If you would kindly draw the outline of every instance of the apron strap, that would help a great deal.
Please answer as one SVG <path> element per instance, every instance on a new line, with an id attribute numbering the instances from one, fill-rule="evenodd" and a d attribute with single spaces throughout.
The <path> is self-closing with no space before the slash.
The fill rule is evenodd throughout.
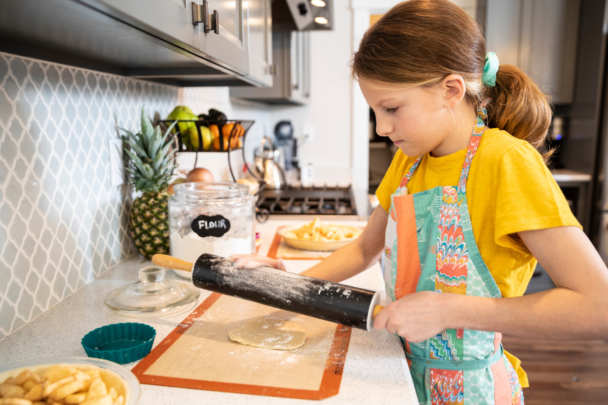
<path id="1" fill-rule="evenodd" d="M 402 179 L 400 183 L 400 187 L 406 187 L 409 182 L 409 181 L 419 165 L 423 157 L 424 156 L 419 156 L 412 166 L 408 172 Z"/>
<path id="2" fill-rule="evenodd" d="M 500 344 L 500 348 L 493 353 L 489 358 L 478 360 L 464 360 L 460 361 L 454 360 L 433 359 L 415 356 L 409 353 L 405 352 L 406 358 L 417 365 L 424 368 L 430 368 L 444 370 L 454 370 L 458 371 L 462 370 L 464 371 L 477 370 L 491 367 L 502 358 L 504 352 L 502 344 Z"/>
<path id="3" fill-rule="evenodd" d="M 487 111 L 486 107 L 491 99 L 486 99 L 479 107 L 475 125 L 474 125 L 469 143 L 458 186 L 458 201 L 461 201 L 466 193 L 466 186 L 470 170 L 470 168 L 473 158 L 477 151 L 485 126 L 484 120 L 487 118 Z"/>

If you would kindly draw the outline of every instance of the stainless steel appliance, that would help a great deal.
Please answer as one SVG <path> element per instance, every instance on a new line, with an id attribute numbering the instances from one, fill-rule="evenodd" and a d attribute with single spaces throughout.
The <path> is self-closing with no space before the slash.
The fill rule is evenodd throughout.
<path id="1" fill-rule="evenodd" d="M 287 120 L 284 120 L 277 123 L 274 130 L 275 140 L 275 145 L 279 151 L 280 150 L 283 155 L 283 160 L 284 164 L 281 166 L 286 170 L 290 170 L 294 166 L 298 167 L 296 154 L 297 154 L 296 140 L 294 138 L 294 130 L 291 121 Z"/>
<path id="2" fill-rule="evenodd" d="M 549 148 L 555 150 L 551 158 L 551 167 L 554 169 L 563 169 L 565 166 L 561 159 L 562 148 L 566 140 L 567 136 L 568 121 L 566 116 L 554 115 L 552 121 L 549 131 Z"/>
<path id="3" fill-rule="evenodd" d="M 285 157 L 279 152 L 281 151 L 275 149 L 270 138 L 264 137 L 261 143 L 260 148 L 256 151 L 254 165 L 256 170 L 264 181 L 268 189 L 280 189 L 286 186 L 286 182 L 285 173 L 280 165 L 281 159 Z M 269 145 L 269 149 L 265 148 Z"/>
<path id="4" fill-rule="evenodd" d="M 333 0 L 272 0 L 272 19 L 273 31 L 288 31 L 333 30 Z"/>
<path id="5" fill-rule="evenodd" d="M 357 215 L 357 211 L 353 194 L 353 190 L 350 186 L 346 187 L 304 187 L 289 186 L 280 190 L 263 189 L 260 193 L 256 206 L 260 209 L 266 209 L 272 215 L 348 215 L 352 216 Z"/>

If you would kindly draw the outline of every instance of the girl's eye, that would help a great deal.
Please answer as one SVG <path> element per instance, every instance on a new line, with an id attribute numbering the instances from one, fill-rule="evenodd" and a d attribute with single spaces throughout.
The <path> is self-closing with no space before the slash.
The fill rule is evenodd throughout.
<path id="1" fill-rule="evenodd" d="M 394 107 L 396 108 L 386 108 L 386 111 L 390 113 L 393 113 L 397 111 L 398 107 Z"/>

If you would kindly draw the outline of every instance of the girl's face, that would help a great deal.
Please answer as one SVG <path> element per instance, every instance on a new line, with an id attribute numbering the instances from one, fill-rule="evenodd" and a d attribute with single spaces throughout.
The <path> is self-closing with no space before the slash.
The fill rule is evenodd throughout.
<path id="1" fill-rule="evenodd" d="M 403 88 L 359 77 L 359 84 L 365 98 L 375 113 L 377 122 L 376 129 L 378 135 L 388 137 L 408 156 L 419 156 L 430 152 L 437 148 L 444 141 L 446 134 L 446 120 L 452 121 L 451 111 L 444 106 L 443 98 L 430 88 L 416 87 Z"/>

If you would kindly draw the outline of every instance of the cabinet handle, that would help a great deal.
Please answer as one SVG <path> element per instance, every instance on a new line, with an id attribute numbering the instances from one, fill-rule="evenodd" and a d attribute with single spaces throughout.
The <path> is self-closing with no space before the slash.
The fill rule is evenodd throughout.
<path id="1" fill-rule="evenodd" d="M 203 0 L 203 4 L 199 5 L 194 2 L 191 3 L 192 7 L 192 21 L 194 26 L 197 26 L 198 24 L 202 24 L 204 33 L 212 31 L 219 35 L 219 14 L 216 9 L 211 16 L 209 13 L 209 3 L 207 0 Z"/>
<path id="2" fill-rule="evenodd" d="M 198 24 L 202 24 L 205 29 L 207 25 L 208 13 L 208 6 L 206 1 L 203 1 L 203 5 L 200 5 L 194 2 L 191 2 L 192 8 L 192 22 L 194 26 L 198 26 Z"/>
<path id="3" fill-rule="evenodd" d="M 216 10 L 214 10 L 212 15 L 211 16 L 211 27 L 213 27 L 209 30 L 212 31 L 219 35 L 220 22 L 219 17 L 219 12 Z"/>
<path id="4" fill-rule="evenodd" d="M 275 64 L 273 64 L 268 66 L 268 74 L 273 76 L 277 74 L 277 65 Z"/>

